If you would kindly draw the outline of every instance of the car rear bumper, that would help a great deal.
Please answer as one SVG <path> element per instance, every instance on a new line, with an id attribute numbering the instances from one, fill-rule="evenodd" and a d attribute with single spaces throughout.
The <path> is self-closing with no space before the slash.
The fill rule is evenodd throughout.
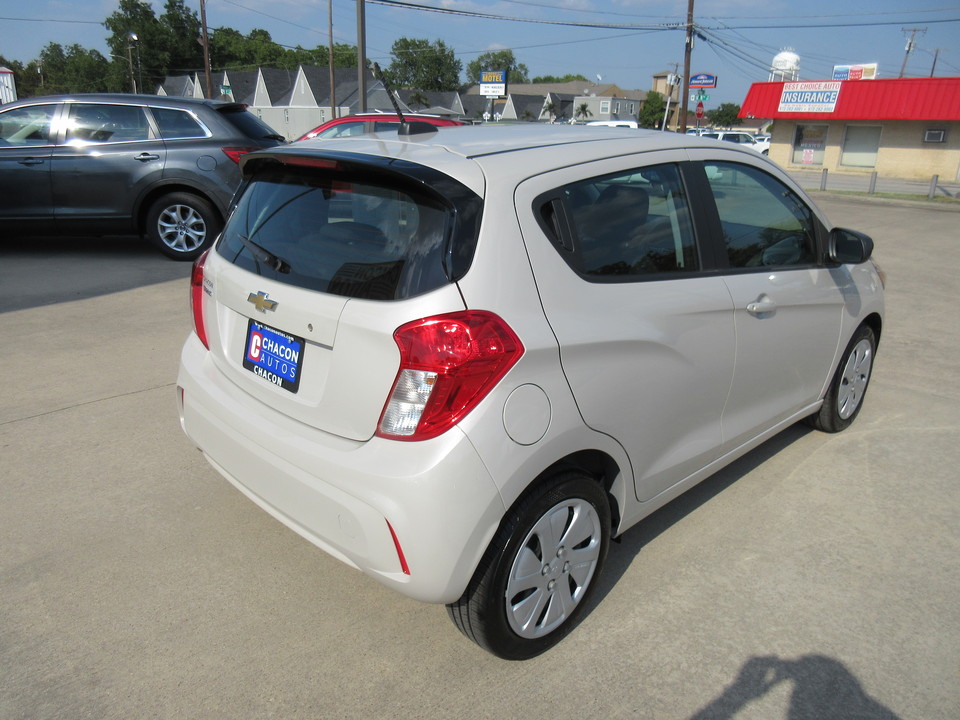
<path id="1" fill-rule="evenodd" d="M 193 333 L 184 345 L 179 376 L 181 425 L 186 433 L 220 473 L 263 509 L 326 552 L 404 594 L 426 602 L 452 602 L 461 596 L 505 511 L 499 492 L 468 438 L 457 428 L 429 441 L 411 443 L 374 438 L 364 443 L 343 439 L 292 420 L 239 390 L 217 370 L 209 354 Z M 400 550 L 409 570 L 404 572 Z"/>

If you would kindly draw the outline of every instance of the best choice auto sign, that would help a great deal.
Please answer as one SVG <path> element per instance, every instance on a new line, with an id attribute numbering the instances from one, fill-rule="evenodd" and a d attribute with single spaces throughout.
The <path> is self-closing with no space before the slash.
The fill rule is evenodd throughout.
<path id="1" fill-rule="evenodd" d="M 815 113 L 834 113 L 842 82 L 788 82 L 784 84 L 778 109 L 779 112 Z"/>

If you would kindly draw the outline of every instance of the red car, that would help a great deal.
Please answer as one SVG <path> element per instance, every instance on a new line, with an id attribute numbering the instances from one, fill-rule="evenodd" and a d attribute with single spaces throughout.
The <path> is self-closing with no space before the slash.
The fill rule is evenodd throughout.
<path id="1" fill-rule="evenodd" d="M 386 130 L 396 130 L 400 122 L 400 116 L 395 114 L 375 113 L 351 115 L 333 119 L 318 126 L 297 139 L 298 141 L 316 138 L 324 138 L 343 137 Z M 437 126 L 457 126 L 467 124 L 463 122 L 434 115 L 421 115 L 412 114 L 403 116 L 406 121 L 415 121 L 422 122 Z"/>

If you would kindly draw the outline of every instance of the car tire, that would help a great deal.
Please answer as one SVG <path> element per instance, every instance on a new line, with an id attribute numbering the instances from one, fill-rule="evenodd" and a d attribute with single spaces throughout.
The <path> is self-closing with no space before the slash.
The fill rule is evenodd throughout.
<path id="1" fill-rule="evenodd" d="M 611 520 L 610 509 L 605 491 L 596 480 L 579 471 L 569 470 L 558 474 L 520 499 L 506 516 L 462 597 L 447 606 L 448 614 L 456 626 L 469 638 L 488 651 L 504 659 L 523 660 L 539 655 L 560 641 L 570 632 L 596 586 L 609 548 Z"/>
<path id="2" fill-rule="evenodd" d="M 868 325 L 861 325 L 851 339 L 836 370 L 820 410 L 808 419 L 811 425 L 817 429 L 825 432 L 834 433 L 844 430 L 854 421 L 861 410 L 870 379 L 876 348 L 876 339 L 873 331 Z"/>
<path id="3" fill-rule="evenodd" d="M 196 195 L 185 192 L 173 192 L 162 196 L 151 205 L 147 215 L 146 234 L 151 243 L 167 256 L 179 260 L 193 260 L 210 246 L 222 228 L 222 220 L 215 208 L 206 200 Z"/>

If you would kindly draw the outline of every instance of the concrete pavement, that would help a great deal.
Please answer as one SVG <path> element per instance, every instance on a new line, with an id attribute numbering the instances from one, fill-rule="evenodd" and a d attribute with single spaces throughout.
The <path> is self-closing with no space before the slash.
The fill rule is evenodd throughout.
<path id="1" fill-rule="evenodd" d="M 5 385 L 0 415 L 0 718 L 510 718 L 885 718 L 952 720 L 960 716 L 960 382 L 960 282 L 956 211 L 816 195 L 833 222 L 871 233 L 888 280 L 888 315 L 865 408 L 851 429 L 833 437 L 795 426 L 651 517 L 613 546 L 597 602 L 580 626 L 554 650 L 527 663 L 500 662 L 460 637 L 440 607 L 419 604 L 394 594 L 322 553 L 261 512 L 210 469 L 178 429 L 174 392 L 179 347 L 190 328 L 186 278 L 0 313 Z M 11 305 L 9 284 L 0 282 L 0 308 Z M 34 267 L 33 282 L 57 282 Z"/>

